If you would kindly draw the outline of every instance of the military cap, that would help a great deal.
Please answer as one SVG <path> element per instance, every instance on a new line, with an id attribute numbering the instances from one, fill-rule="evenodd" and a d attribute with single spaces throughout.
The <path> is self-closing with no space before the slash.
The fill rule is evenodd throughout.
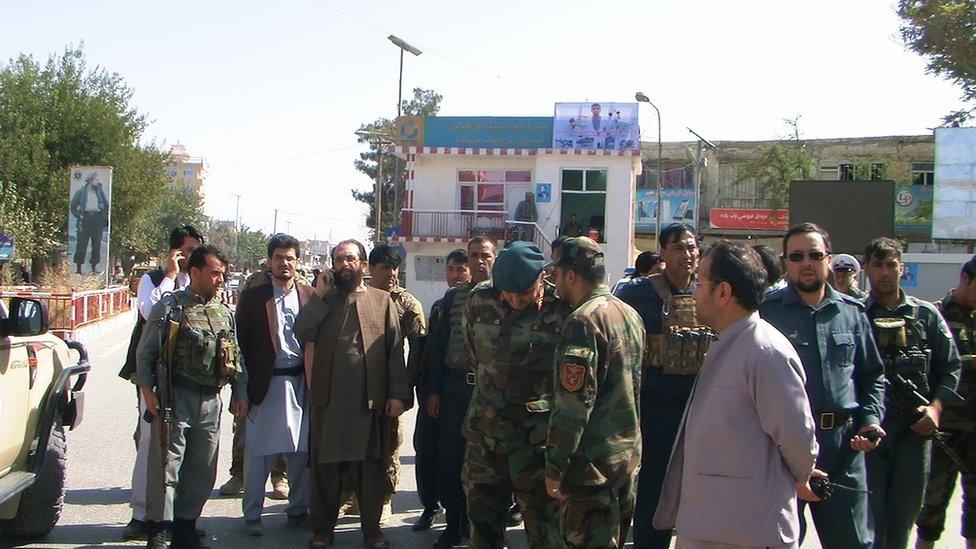
<path id="1" fill-rule="evenodd" d="M 552 263 L 555 266 L 574 268 L 590 269 L 597 266 L 603 265 L 604 259 L 604 255 L 598 243 L 587 237 L 572 237 L 565 240 L 562 245 L 559 254 Z"/>
<path id="2" fill-rule="evenodd" d="M 522 241 L 515 241 L 505 248 L 499 253 L 492 270 L 492 285 L 500 291 L 517 292 L 524 292 L 537 280 L 540 273 L 548 262 L 542 252 L 533 243 Z"/>

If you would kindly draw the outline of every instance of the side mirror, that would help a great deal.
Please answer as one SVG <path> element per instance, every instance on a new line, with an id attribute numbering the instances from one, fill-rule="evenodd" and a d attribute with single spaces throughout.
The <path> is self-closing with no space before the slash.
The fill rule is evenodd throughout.
<path id="1" fill-rule="evenodd" d="M 46 308 L 42 302 L 38 300 L 14 297 L 9 300 L 9 314 L 7 318 L 0 321 L 0 336 L 15 336 L 19 337 L 39 335 L 48 332 L 48 317 Z"/>

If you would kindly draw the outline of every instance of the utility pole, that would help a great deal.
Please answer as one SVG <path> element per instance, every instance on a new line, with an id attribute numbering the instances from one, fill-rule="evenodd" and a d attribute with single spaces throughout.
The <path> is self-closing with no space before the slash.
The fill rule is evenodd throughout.
<path id="1" fill-rule="evenodd" d="M 235 230 L 239 230 L 240 222 L 239 207 L 241 196 L 240 194 L 230 193 L 231 195 L 236 197 L 235 223 Z"/>
<path id="2" fill-rule="evenodd" d="M 382 201 L 383 185 L 382 180 L 383 168 L 382 159 L 383 161 L 382 144 L 378 144 L 377 149 L 377 178 L 376 187 L 374 195 L 375 241 L 378 245 L 382 240 Z"/>
<path id="3" fill-rule="evenodd" d="M 273 229 L 272 234 L 276 234 L 277 232 L 278 209 L 274 209 L 274 216 Z"/>
<path id="4" fill-rule="evenodd" d="M 699 228 L 700 212 L 701 178 L 702 169 L 706 164 L 705 160 L 703 157 L 703 146 L 714 150 L 716 147 L 713 143 L 706 139 L 690 128 L 687 128 L 689 132 L 693 134 L 698 140 L 695 170 L 695 194 L 694 217 L 694 227 L 697 235 Z"/>

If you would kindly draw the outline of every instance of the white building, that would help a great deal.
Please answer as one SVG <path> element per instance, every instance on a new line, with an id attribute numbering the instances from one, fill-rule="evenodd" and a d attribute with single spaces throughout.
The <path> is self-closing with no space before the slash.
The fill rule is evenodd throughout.
<path id="1" fill-rule="evenodd" d="M 569 214 L 575 214 L 581 233 L 595 237 L 603 246 L 609 281 L 617 280 L 633 260 L 634 197 L 636 177 L 641 168 L 639 149 L 553 149 L 553 117 L 402 117 L 397 126 L 404 144 L 397 146 L 394 153 L 406 161 L 406 195 L 397 234 L 387 240 L 402 244 L 406 251 L 406 286 L 427 308 L 447 290 L 444 280 L 444 257 L 454 249 L 464 248 L 470 238 L 481 235 L 494 239 L 500 249 L 508 239 L 533 240 L 548 256 L 551 241 L 573 227 Z M 515 222 L 515 213 L 528 192 L 538 211 L 534 222 Z"/>

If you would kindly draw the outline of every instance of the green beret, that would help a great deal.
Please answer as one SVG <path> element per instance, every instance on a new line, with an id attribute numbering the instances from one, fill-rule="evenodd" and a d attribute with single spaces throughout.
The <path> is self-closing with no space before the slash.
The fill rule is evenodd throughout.
<path id="1" fill-rule="evenodd" d="M 553 263 L 555 266 L 574 267 L 588 269 L 604 264 L 604 255 L 598 243 L 587 237 L 572 237 L 566 239 L 562 244 L 557 257 Z"/>
<path id="2" fill-rule="evenodd" d="M 525 291 L 537 280 L 540 273 L 548 262 L 543 254 L 534 244 L 524 241 L 515 241 L 505 248 L 499 253 L 492 270 L 492 283 L 496 290 L 521 293 Z"/>

